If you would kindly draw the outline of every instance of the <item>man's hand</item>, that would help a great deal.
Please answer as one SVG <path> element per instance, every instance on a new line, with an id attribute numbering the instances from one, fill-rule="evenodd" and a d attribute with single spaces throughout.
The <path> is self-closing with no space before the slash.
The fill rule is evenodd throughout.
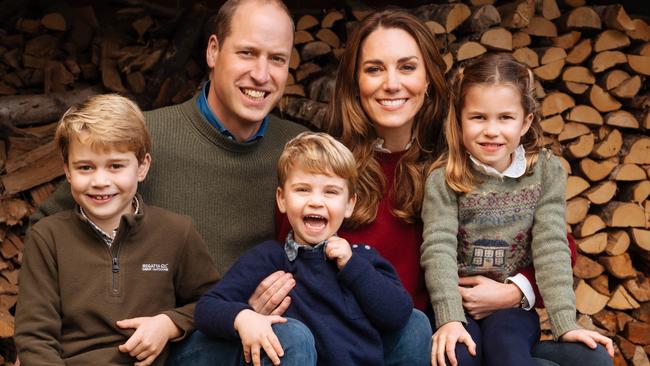
<path id="1" fill-rule="evenodd" d="M 258 286 L 248 301 L 248 303 L 253 309 L 256 312 L 263 315 L 282 315 L 288 308 L 292 300 L 288 295 L 295 285 L 295 281 L 292 274 L 281 271 L 276 271 L 263 280 Z"/>
<path id="2" fill-rule="evenodd" d="M 328 259 L 336 261 L 337 266 L 339 270 L 343 269 L 351 257 L 352 253 L 350 245 L 347 240 L 336 236 L 331 236 L 327 241 L 325 249 L 325 254 Z"/>
<path id="3" fill-rule="evenodd" d="M 136 329 L 132 336 L 123 344 L 118 347 L 121 352 L 126 353 L 139 360 L 133 365 L 140 366 L 151 365 L 156 358 L 162 351 L 169 340 L 181 336 L 181 331 L 171 319 L 166 314 L 161 314 L 151 317 L 143 317 L 120 320 L 115 323 L 118 327 L 124 329 L 131 328 Z"/>
<path id="4" fill-rule="evenodd" d="M 240 337 L 242 343 L 244 356 L 247 363 L 253 362 L 254 366 L 261 366 L 261 350 L 263 349 L 273 364 L 280 365 L 280 358 L 284 355 L 282 347 L 277 337 L 273 331 L 271 325 L 277 323 L 283 323 L 287 321 L 286 319 L 276 315 L 262 315 L 247 309 L 238 313 L 234 321 L 234 327 L 237 331 Z"/>
<path id="5" fill-rule="evenodd" d="M 614 357 L 614 349 L 612 340 L 609 338 L 600 334 L 600 333 L 594 331 L 583 329 L 576 329 L 565 333 L 560 338 L 561 341 L 568 342 L 581 342 L 588 346 L 589 348 L 594 349 L 597 347 L 597 343 L 602 344 L 606 349 L 610 357 Z"/>
<path id="6" fill-rule="evenodd" d="M 468 348 L 469 353 L 473 356 L 476 356 L 476 345 L 470 335 L 462 324 L 457 321 L 452 321 L 441 326 L 432 336 L 432 341 L 431 362 L 432 366 L 445 366 L 445 354 L 449 360 L 451 366 L 456 366 L 458 364 L 455 353 L 456 343 L 464 343 Z"/>
<path id="7" fill-rule="evenodd" d="M 513 283 L 500 283 L 483 276 L 469 276 L 459 278 L 459 289 L 462 299 L 463 306 L 466 312 L 473 318 L 478 320 L 484 318 L 498 310 L 516 307 L 519 306 L 522 297 L 522 293 L 518 286 Z"/>

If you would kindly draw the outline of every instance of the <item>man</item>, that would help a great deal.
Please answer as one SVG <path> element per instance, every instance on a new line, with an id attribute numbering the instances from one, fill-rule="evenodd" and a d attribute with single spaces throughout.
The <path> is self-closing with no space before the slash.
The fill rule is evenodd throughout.
<path id="1" fill-rule="evenodd" d="M 269 114 L 281 97 L 287 80 L 289 59 L 293 45 L 293 22 L 285 5 L 279 0 L 230 0 L 223 5 L 216 17 L 214 29 L 208 40 L 206 60 L 210 69 L 210 82 L 192 99 L 179 105 L 159 109 L 144 113 L 154 142 L 152 152 L 155 157 L 146 183 L 141 186 L 141 193 L 148 203 L 191 216 L 204 238 L 219 272 L 223 275 L 238 256 L 255 244 L 274 236 L 274 215 L 277 160 L 286 142 L 306 128 Z M 295 284 L 290 274 L 276 272 L 262 282 L 249 301 L 253 310 L 265 314 L 283 314 L 292 300 L 287 295 Z M 215 362 L 216 357 L 221 360 L 239 346 L 208 339 L 198 331 L 176 349 L 173 363 L 199 365 L 203 362 Z M 389 358 L 404 357 L 426 348 L 428 320 L 425 328 L 418 318 L 419 329 L 409 323 L 404 332 L 387 335 L 384 345 Z M 67 187 L 62 187 L 40 207 L 35 219 L 72 206 Z M 290 349 L 301 349 L 300 342 L 310 342 L 296 335 L 304 334 L 301 329 L 281 329 L 277 333 L 285 348 L 285 357 L 290 357 Z M 295 348 L 289 340 L 295 341 Z"/>

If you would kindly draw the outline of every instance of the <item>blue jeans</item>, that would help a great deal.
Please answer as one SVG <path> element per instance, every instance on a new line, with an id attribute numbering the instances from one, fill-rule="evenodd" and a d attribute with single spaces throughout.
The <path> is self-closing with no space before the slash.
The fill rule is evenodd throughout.
<path id="1" fill-rule="evenodd" d="M 414 310 L 405 327 L 401 330 L 383 334 L 384 356 L 386 366 L 399 365 L 430 365 L 431 337 L 431 329 L 427 316 L 418 310 Z M 167 362 L 167 366 L 184 365 L 202 366 L 213 365 L 244 365 L 241 345 L 239 341 L 209 338 L 197 330 L 185 340 L 173 345 Z M 296 365 L 307 366 L 316 364 L 316 354 L 313 336 L 307 327 L 299 321 L 290 318 L 286 324 L 273 324 L 273 330 L 281 342 L 285 355 L 281 358 L 282 365 Z M 270 361 L 263 352 L 262 365 L 271 365 Z"/>
<path id="2" fill-rule="evenodd" d="M 190 365 L 197 366 L 220 365 L 227 366 L 246 365 L 243 355 L 241 342 L 237 340 L 228 340 L 208 337 L 199 331 L 194 331 L 186 340 L 172 345 L 170 356 L 165 364 L 169 366 L 180 365 Z M 316 365 L 316 350 L 313 336 L 307 327 L 302 323 L 289 317 L 287 322 L 271 325 L 283 348 L 285 354 L 281 359 L 282 365 L 293 366 L 303 366 Z M 269 366 L 274 365 L 263 351 L 261 361 L 263 366 Z"/>
<path id="3" fill-rule="evenodd" d="M 544 341 L 537 344 L 533 349 L 532 353 L 535 358 L 539 366 L 569 366 L 578 365 L 601 366 L 613 366 L 613 361 L 609 356 L 605 348 L 600 344 L 594 351 L 582 343 L 557 342 L 551 341 Z"/>

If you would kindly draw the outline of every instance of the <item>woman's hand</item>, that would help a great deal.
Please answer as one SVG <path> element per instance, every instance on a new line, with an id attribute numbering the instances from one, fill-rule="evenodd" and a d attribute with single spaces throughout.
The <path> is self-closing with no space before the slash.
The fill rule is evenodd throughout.
<path id="1" fill-rule="evenodd" d="M 518 286 L 513 283 L 500 283 L 483 276 L 469 276 L 459 278 L 459 290 L 462 297 L 463 306 L 466 312 L 473 318 L 478 320 L 484 318 L 498 310 L 516 307 L 518 307 L 523 295 Z"/>
<path id="2" fill-rule="evenodd" d="M 445 354 L 447 357 L 451 365 L 454 366 L 458 365 L 455 353 L 456 343 L 464 343 L 468 348 L 469 353 L 473 356 L 476 356 L 476 345 L 471 336 L 460 322 L 455 321 L 444 324 L 436 331 L 432 337 L 432 343 L 431 360 L 432 366 L 445 366 Z"/>

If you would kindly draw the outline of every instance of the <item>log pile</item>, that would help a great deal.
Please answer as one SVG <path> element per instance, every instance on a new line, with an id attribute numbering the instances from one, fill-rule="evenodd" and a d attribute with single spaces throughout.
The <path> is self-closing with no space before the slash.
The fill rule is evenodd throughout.
<path id="1" fill-rule="evenodd" d="M 650 339 L 650 93 L 647 81 L 650 70 L 650 28 L 647 20 L 630 16 L 620 5 L 590 6 L 583 0 L 516 0 L 496 6 L 494 0 L 465 0 L 461 2 L 425 5 L 409 10 L 425 21 L 433 34 L 449 70 L 457 64 L 487 52 L 510 52 L 534 71 L 546 144 L 561 158 L 569 176 L 567 191 L 567 227 L 576 239 L 579 253 L 574 273 L 580 324 L 614 337 L 617 348 L 615 365 L 649 365 Z M 0 0 L 0 145 L 0 351 L 0 364 L 12 364 L 16 354 L 12 344 L 14 306 L 18 290 L 17 276 L 22 260 L 22 243 L 29 214 L 53 192 L 63 173 L 56 148 L 51 144 L 55 122 L 65 109 L 90 95 L 110 91 L 130 96 L 146 109 L 182 102 L 195 93 L 205 76 L 203 37 L 199 32 L 212 10 L 199 5 L 185 9 L 170 9 L 136 0 L 115 0 L 111 9 L 107 4 L 72 8 L 55 1 L 41 3 L 41 9 L 28 11 L 24 1 Z M 296 16 L 296 31 L 288 85 L 276 113 L 320 129 L 333 91 L 336 68 L 348 35 L 372 9 L 355 6 Z"/>

